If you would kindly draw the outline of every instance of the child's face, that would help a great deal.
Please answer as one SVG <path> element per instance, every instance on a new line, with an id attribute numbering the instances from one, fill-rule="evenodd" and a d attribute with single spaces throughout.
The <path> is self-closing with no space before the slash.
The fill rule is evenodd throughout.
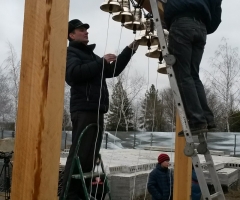
<path id="1" fill-rule="evenodd" d="M 165 161 L 161 163 L 161 166 L 167 168 L 169 167 L 169 161 Z"/>

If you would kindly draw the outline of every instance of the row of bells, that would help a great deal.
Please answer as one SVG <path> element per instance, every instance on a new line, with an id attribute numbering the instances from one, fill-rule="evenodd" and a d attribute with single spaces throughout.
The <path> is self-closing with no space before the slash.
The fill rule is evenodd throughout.
<path id="1" fill-rule="evenodd" d="M 105 0 L 103 4 L 100 7 L 101 10 L 109 13 L 113 13 L 113 17 L 111 18 L 115 21 L 120 22 L 124 25 L 124 27 L 128 29 L 133 30 L 134 34 L 136 31 L 140 31 L 140 34 L 136 38 L 140 45 L 144 46 L 148 46 L 149 50 L 146 54 L 147 57 L 160 59 L 158 58 L 162 57 L 162 54 L 159 42 L 156 31 L 154 30 L 155 28 L 154 23 L 152 19 L 142 19 L 142 12 L 140 8 L 136 8 L 132 11 L 130 11 L 130 4 L 129 0 Z M 160 63 L 159 66 L 158 72 L 161 73 L 166 74 L 166 67 L 165 63 Z M 166 38 L 168 37 L 168 33 L 165 29 L 164 32 Z M 150 46 L 152 47 L 150 50 Z"/>

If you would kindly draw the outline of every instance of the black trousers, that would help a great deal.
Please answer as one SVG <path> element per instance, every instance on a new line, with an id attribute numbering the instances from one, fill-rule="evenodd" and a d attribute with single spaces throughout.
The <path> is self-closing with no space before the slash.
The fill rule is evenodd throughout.
<path id="1" fill-rule="evenodd" d="M 72 134 L 72 143 L 67 160 L 64 172 L 63 182 L 63 186 L 61 194 L 60 199 L 62 199 L 66 186 L 71 166 L 73 160 L 74 154 L 78 139 L 84 129 L 90 124 L 98 122 L 99 126 L 103 131 L 103 125 L 104 121 L 103 114 L 99 114 L 99 120 L 97 113 L 85 112 L 76 112 L 71 114 L 72 126 L 73 127 Z M 97 130 L 97 126 L 90 129 L 83 135 L 80 146 L 78 154 L 81 164 L 83 172 L 90 172 L 94 168 L 94 164 L 95 158 L 93 159 L 94 151 L 95 149 L 95 157 L 99 154 L 102 138 L 102 132 Z M 82 185 L 80 180 L 72 179 L 68 192 L 67 200 L 74 200 L 85 199 Z M 96 148 L 94 147 L 96 143 Z M 74 171 L 76 174 L 76 169 Z M 98 137 L 97 133 L 98 131 Z"/>
<path id="2" fill-rule="evenodd" d="M 196 128 L 200 125 L 205 125 L 209 124 L 214 123 L 214 118 L 213 114 L 208 105 L 204 88 L 199 76 L 199 68 L 204 50 L 206 42 L 207 31 L 205 26 L 202 22 L 190 17 L 184 17 L 175 20 L 172 24 L 169 33 L 169 52 L 176 57 L 176 62 L 173 67 L 176 77 L 179 89 L 189 123 L 190 128 Z"/>

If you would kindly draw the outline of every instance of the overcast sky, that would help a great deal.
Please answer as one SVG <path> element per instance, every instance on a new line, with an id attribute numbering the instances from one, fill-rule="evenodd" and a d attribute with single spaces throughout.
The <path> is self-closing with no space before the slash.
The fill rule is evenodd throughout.
<path id="1" fill-rule="evenodd" d="M 109 14 L 102 11 L 99 8 L 103 0 L 70 0 L 70 10 L 69 19 L 73 19 L 77 18 L 90 25 L 89 34 L 90 43 L 96 43 L 97 45 L 95 51 L 99 56 L 103 56 L 105 47 L 107 41 L 107 49 L 106 53 L 115 53 L 117 52 L 119 40 L 120 42 L 120 50 L 133 41 L 134 37 L 133 33 L 130 30 L 123 28 L 120 41 L 120 35 L 121 26 L 120 23 L 113 21 L 110 15 L 108 39 L 107 38 L 107 27 Z M 13 44 L 20 58 L 21 52 L 24 10 L 24 0 L 6 0 L 1 2 L 0 11 L 0 55 L 0 64 L 7 56 L 7 41 Z M 223 11 L 222 18 L 222 22 L 218 30 L 213 34 L 208 36 L 207 43 L 201 65 L 201 68 L 208 70 L 212 69 L 209 65 L 209 58 L 214 56 L 214 52 L 217 48 L 223 36 L 228 39 L 228 43 L 233 47 L 240 47 L 240 16 L 239 12 L 240 4 L 240 0 L 224 0 L 222 6 Z M 147 47 L 141 46 L 138 50 L 133 59 L 132 65 L 130 69 L 130 76 L 134 76 L 136 71 L 147 80 L 148 68 L 148 59 L 149 61 L 149 65 L 150 83 L 155 83 L 157 72 L 156 73 L 157 65 L 157 59 L 149 59 L 144 55 L 147 51 Z M 158 75 L 158 88 L 161 89 L 169 85 L 167 75 Z M 204 80 L 204 75 L 202 72 L 201 76 Z"/>

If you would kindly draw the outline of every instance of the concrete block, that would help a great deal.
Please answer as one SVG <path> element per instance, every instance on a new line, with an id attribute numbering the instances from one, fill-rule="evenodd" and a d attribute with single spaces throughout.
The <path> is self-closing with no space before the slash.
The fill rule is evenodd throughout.
<path id="1" fill-rule="evenodd" d="M 238 180 L 238 169 L 229 168 L 226 168 L 222 169 L 218 171 L 217 172 L 220 182 L 222 185 L 229 186 Z M 209 172 L 208 171 L 204 171 L 204 175 L 208 183 L 212 184 Z"/>

